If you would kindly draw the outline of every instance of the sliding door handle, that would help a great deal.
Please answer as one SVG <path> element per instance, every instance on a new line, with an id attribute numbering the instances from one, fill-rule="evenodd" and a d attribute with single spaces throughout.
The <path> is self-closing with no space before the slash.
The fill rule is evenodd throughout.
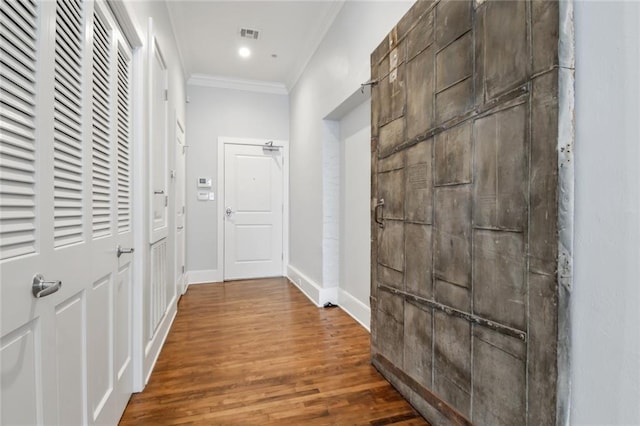
<path id="1" fill-rule="evenodd" d="M 384 224 L 382 214 L 379 214 L 383 209 L 385 202 L 383 198 L 381 198 L 376 204 L 374 208 L 374 218 L 375 222 L 380 226 L 378 227 L 384 228 Z"/>

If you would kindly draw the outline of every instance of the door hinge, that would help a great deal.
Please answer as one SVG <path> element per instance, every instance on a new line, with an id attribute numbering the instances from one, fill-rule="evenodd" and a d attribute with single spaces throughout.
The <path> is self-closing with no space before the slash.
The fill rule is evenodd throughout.
<path id="1" fill-rule="evenodd" d="M 183 204 L 182 209 L 182 214 L 186 213 L 185 212 L 185 207 Z"/>
<path id="2" fill-rule="evenodd" d="M 168 101 L 168 89 L 165 89 L 164 92 L 164 100 L 167 101 Z"/>
<path id="3" fill-rule="evenodd" d="M 168 205 L 168 195 L 165 195 L 165 207 L 169 206 Z"/>
<path id="4" fill-rule="evenodd" d="M 184 274 L 185 270 L 185 266 L 183 264 L 181 269 L 183 274 Z"/>

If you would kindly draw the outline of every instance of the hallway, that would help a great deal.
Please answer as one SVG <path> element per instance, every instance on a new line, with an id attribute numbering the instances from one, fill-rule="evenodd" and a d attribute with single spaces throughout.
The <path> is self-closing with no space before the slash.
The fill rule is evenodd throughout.
<path id="1" fill-rule="evenodd" d="M 424 425 L 424 421 L 412 408 L 369 363 L 369 334 L 340 308 L 320 309 L 312 305 L 302 293 L 284 278 L 276 278 L 192 286 L 180 301 L 178 314 L 147 386 L 142 393 L 133 395 L 121 420 L 120 425 L 161 424 L 322 424 L 343 425 L 364 424 L 387 425 Z"/>

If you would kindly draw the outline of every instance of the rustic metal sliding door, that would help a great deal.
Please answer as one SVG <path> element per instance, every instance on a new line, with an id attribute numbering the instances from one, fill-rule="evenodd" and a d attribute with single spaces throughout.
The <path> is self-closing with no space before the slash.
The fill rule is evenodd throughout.
<path id="1" fill-rule="evenodd" d="M 373 80 L 378 80 L 372 91 L 372 328 L 372 363 L 399 389 L 424 416 L 434 424 L 545 425 L 560 423 L 566 414 L 566 362 L 565 356 L 567 287 L 571 284 L 572 134 L 572 52 L 559 46 L 559 40 L 573 41 L 570 27 L 565 33 L 561 26 L 571 4 L 542 1 L 467 1 L 417 2 L 371 56 Z"/>

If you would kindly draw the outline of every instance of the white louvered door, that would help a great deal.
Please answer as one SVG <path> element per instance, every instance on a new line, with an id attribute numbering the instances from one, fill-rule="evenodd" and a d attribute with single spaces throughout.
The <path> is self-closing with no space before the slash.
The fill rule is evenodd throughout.
<path id="1" fill-rule="evenodd" d="M 131 51 L 117 29 L 116 25 L 103 2 L 96 2 L 92 17 L 93 34 L 91 47 L 90 98 L 91 160 L 91 199 L 91 279 L 85 290 L 87 297 L 87 394 L 89 423 L 111 424 L 117 421 L 125 407 L 132 390 L 131 329 L 131 263 L 134 255 L 127 253 L 117 254 L 117 246 L 126 251 L 132 247 L 131 216 L 131 110 Z"/>
<path id="2" fill-rule="evenodd" d="M 131 392 L 131 253 L 116 257 L 116 245 L 131 247 L 131 53 L 104 3 L 75 0 L 48 2 L 25 0 L 3 0 L 0 7 L 2 21 L 1 54 L 0 215 L 1 329 L 0 358 L 2 373 L 0 424 L 51 424 L 68 425 L 117 423 Z M 63 286 L 56 292 L 36 299 L 30 285 L 36 272 L 48 280 L 60 280 Z"/>
<path id="3" fill-rule="evenodd" d="M 35 300 L 29 289 L 30 282 L 36 272 L 43 273 L 49 279 L 55 279 L 46 268 L 44 254 L 52 251 L 52 237 L 42 232 L 43 227 L 51 227 L 51 219 L 39 220 L 44 210 L 49 210 L 42 200 L 52 198 L 52 186 L 41 186 L 51 174 L 43 176 L 42 160 L 45 148 L 40 127 L 44 124 L 38 106 L 42 104 L 43 89 L 40 80 L 43 57 L 39 55 L 42 36 L 38 28 L 47 7 L 34 1 L 0 2 L 0 101 L 0 235 L 0 287 L 1 319 L 0 356 L 2 391 L 0 395 L 0 424 L 31 424 L 56 423 L 58 414 L 56 378 L 48 372 L 56 369 L 57 361 L 54 356 L 43 356 L 45 350 L 51 348 L 44 337 L 52 333 L 53 312 L 56 301 L 50 299 Z"/>
<path id="4" fill-rule="evenodd" d="M 116 179 L 116 244 L 122 248 L 133 248 L 132 212 L 132 123 L 131 119 L 132 103 L 131 98 L 132 90 L 132 64 L 131 49 L 121 37 L 117 42 L 116 113 L 115 119 L 116 129 L 115 175 Z M 125 408 L 133 389 L 132 333 L 133 303 L 133 254 L 123 254 L 117 258 L 116 280 L 114 290 L 114 369 L 113 374 L 115 393 L 114 406 L 118 419 Z"/>

